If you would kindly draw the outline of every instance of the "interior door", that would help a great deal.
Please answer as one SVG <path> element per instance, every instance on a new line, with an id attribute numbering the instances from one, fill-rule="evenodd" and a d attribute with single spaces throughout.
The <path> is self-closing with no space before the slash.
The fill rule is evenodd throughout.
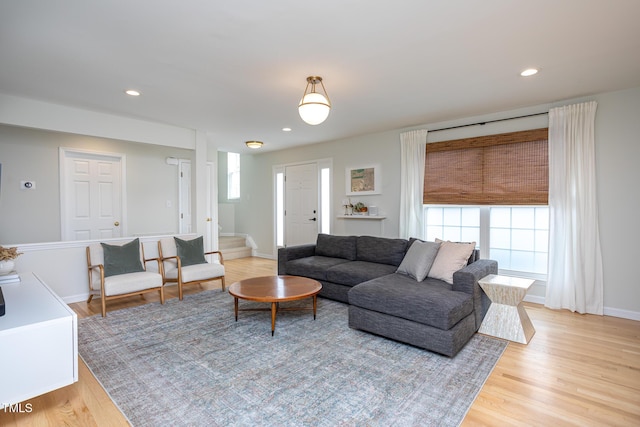
<path id="1" fill-rule="evenodd" d="M 180 233 L 191 233 L 192 227 L 192 215 L 191 192 L 191 162 L 188 160 L 179 160 L 179 167 L 179 227 Z"/>
<path id="2" fill-rule="evenodd" d="M 124 156 L 61 149 L 61 204 L 62 240 L 88 240 L 121 237 L 126 233 L 123 215 L 123 179 L 122 175 Z"/>
<path id="3" fill-rule="evenodd" d="M 318 231 L 318 172 L 316 163 L 289 166 L 285 168 L 285 246 L 299 245 L 316 242 Z"/>

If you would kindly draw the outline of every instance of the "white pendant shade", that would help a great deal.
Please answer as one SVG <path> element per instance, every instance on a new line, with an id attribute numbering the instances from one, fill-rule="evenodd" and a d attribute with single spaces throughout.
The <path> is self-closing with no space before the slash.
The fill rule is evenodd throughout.
<path id="1" fill-rule="evenodd" d="M 311 76 L 307 78 L 307 86 L 304 94 L 299 104 L 299 114 L 303 121 L 311 125 L 317 125 L 325 121 L 330 113 L 331 105 L 322 82 L 322 78 L 317 76 Z M 318 84 L 324 93 L 324 94 L 315 91 Z"/>
<path id="2" fill-rule="evenodd" d="M 330 107 L 326 98 L 322 95 L 318 93 L 308 93 L 301 101 L 299 107 L 299 113 L 301 118 L 307 123 L 311 125 L 316 125 L 325 121 L 330 113 Z"/>

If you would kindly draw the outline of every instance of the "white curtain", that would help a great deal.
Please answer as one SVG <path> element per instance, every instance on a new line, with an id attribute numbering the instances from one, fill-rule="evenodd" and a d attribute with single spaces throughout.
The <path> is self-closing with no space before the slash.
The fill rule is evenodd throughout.
<path id="1" fill-rule="evenodd" d="M 423 238 L 423 197 L 424 175 L 427 133 L 428 132 L 425 128 L 420 130 L 409 131 L 400 134 L 401 148 L 401 183 L 400 206 L 400 220 L 399 224 L 400 232 L 400 237 L 405 238 L 414 237 Z"/>
<path id="2" fill-rule="evenodd" d="M 556 309 L 563 308 L 582 313 L 603 314 L 603 271 L 597 212 L 594 129 L 595 125 L 596 101 L 550 109 L 549 114 L 549 206 L 550 215 L 548 278 L 546 292 L 545 306 Z"/>

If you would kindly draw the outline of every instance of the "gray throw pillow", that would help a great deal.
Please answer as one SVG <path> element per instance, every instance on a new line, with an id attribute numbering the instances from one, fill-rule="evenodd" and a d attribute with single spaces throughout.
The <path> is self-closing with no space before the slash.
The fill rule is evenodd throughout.
<path id="1" fill-rule="evenodd" d="M 427 276 L 435 259 L 440 247 L 440 243 L 432 242 L 426 242 L 416 240 L 411 245 L 396 272 L 399 273 L 411 276 L 419 282 L 423 281 Z"/>
<path id="2" fill-rule="evenodd" d="M 123 245 L 112 245 L 101 243 L 103 249 L 104 269 L 104 273 L 105 277 L 136 272 L 145 271 L 142 265 L 140 257 L 140 249 L 139 238 Z"/>
<path id="3" fill-rule="evenodd" d="M 198 264 L 203 264 L 207 262 L 204 256 L 203 237 L 202 236 L 191 240 L 184 240 L 174 237 L 177 251 L 177 256 L 180 258 L 182 267 Z"/>

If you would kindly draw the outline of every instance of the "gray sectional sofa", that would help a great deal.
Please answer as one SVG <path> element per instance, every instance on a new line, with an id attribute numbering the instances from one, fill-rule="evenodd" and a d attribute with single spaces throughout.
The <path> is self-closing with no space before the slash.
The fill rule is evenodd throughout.
<path id="1" fill-rule="evenodd" d="M 474 250 L 466 266 L 453 273 L 451 284 L 443 280 L 426 277 L 421 282 L 409 275 L 397 272 L 407 252 L 416 239 L 407 240 L 367 236 L 338 236 L 319 234 L 316 244 L 280 248 L 278 252 L 278 274 L 309 277 L 319 281 L 323 286 L 320 296 L 344 302 L 349 304 L 349 326 L 452 357 L 468 342 L 478 329 L 490 305 L 490 301 L 478 284 L 478 280 L 489 274 L 497 274 L 497 261 L 478 259 L 478 251 Z"/>

